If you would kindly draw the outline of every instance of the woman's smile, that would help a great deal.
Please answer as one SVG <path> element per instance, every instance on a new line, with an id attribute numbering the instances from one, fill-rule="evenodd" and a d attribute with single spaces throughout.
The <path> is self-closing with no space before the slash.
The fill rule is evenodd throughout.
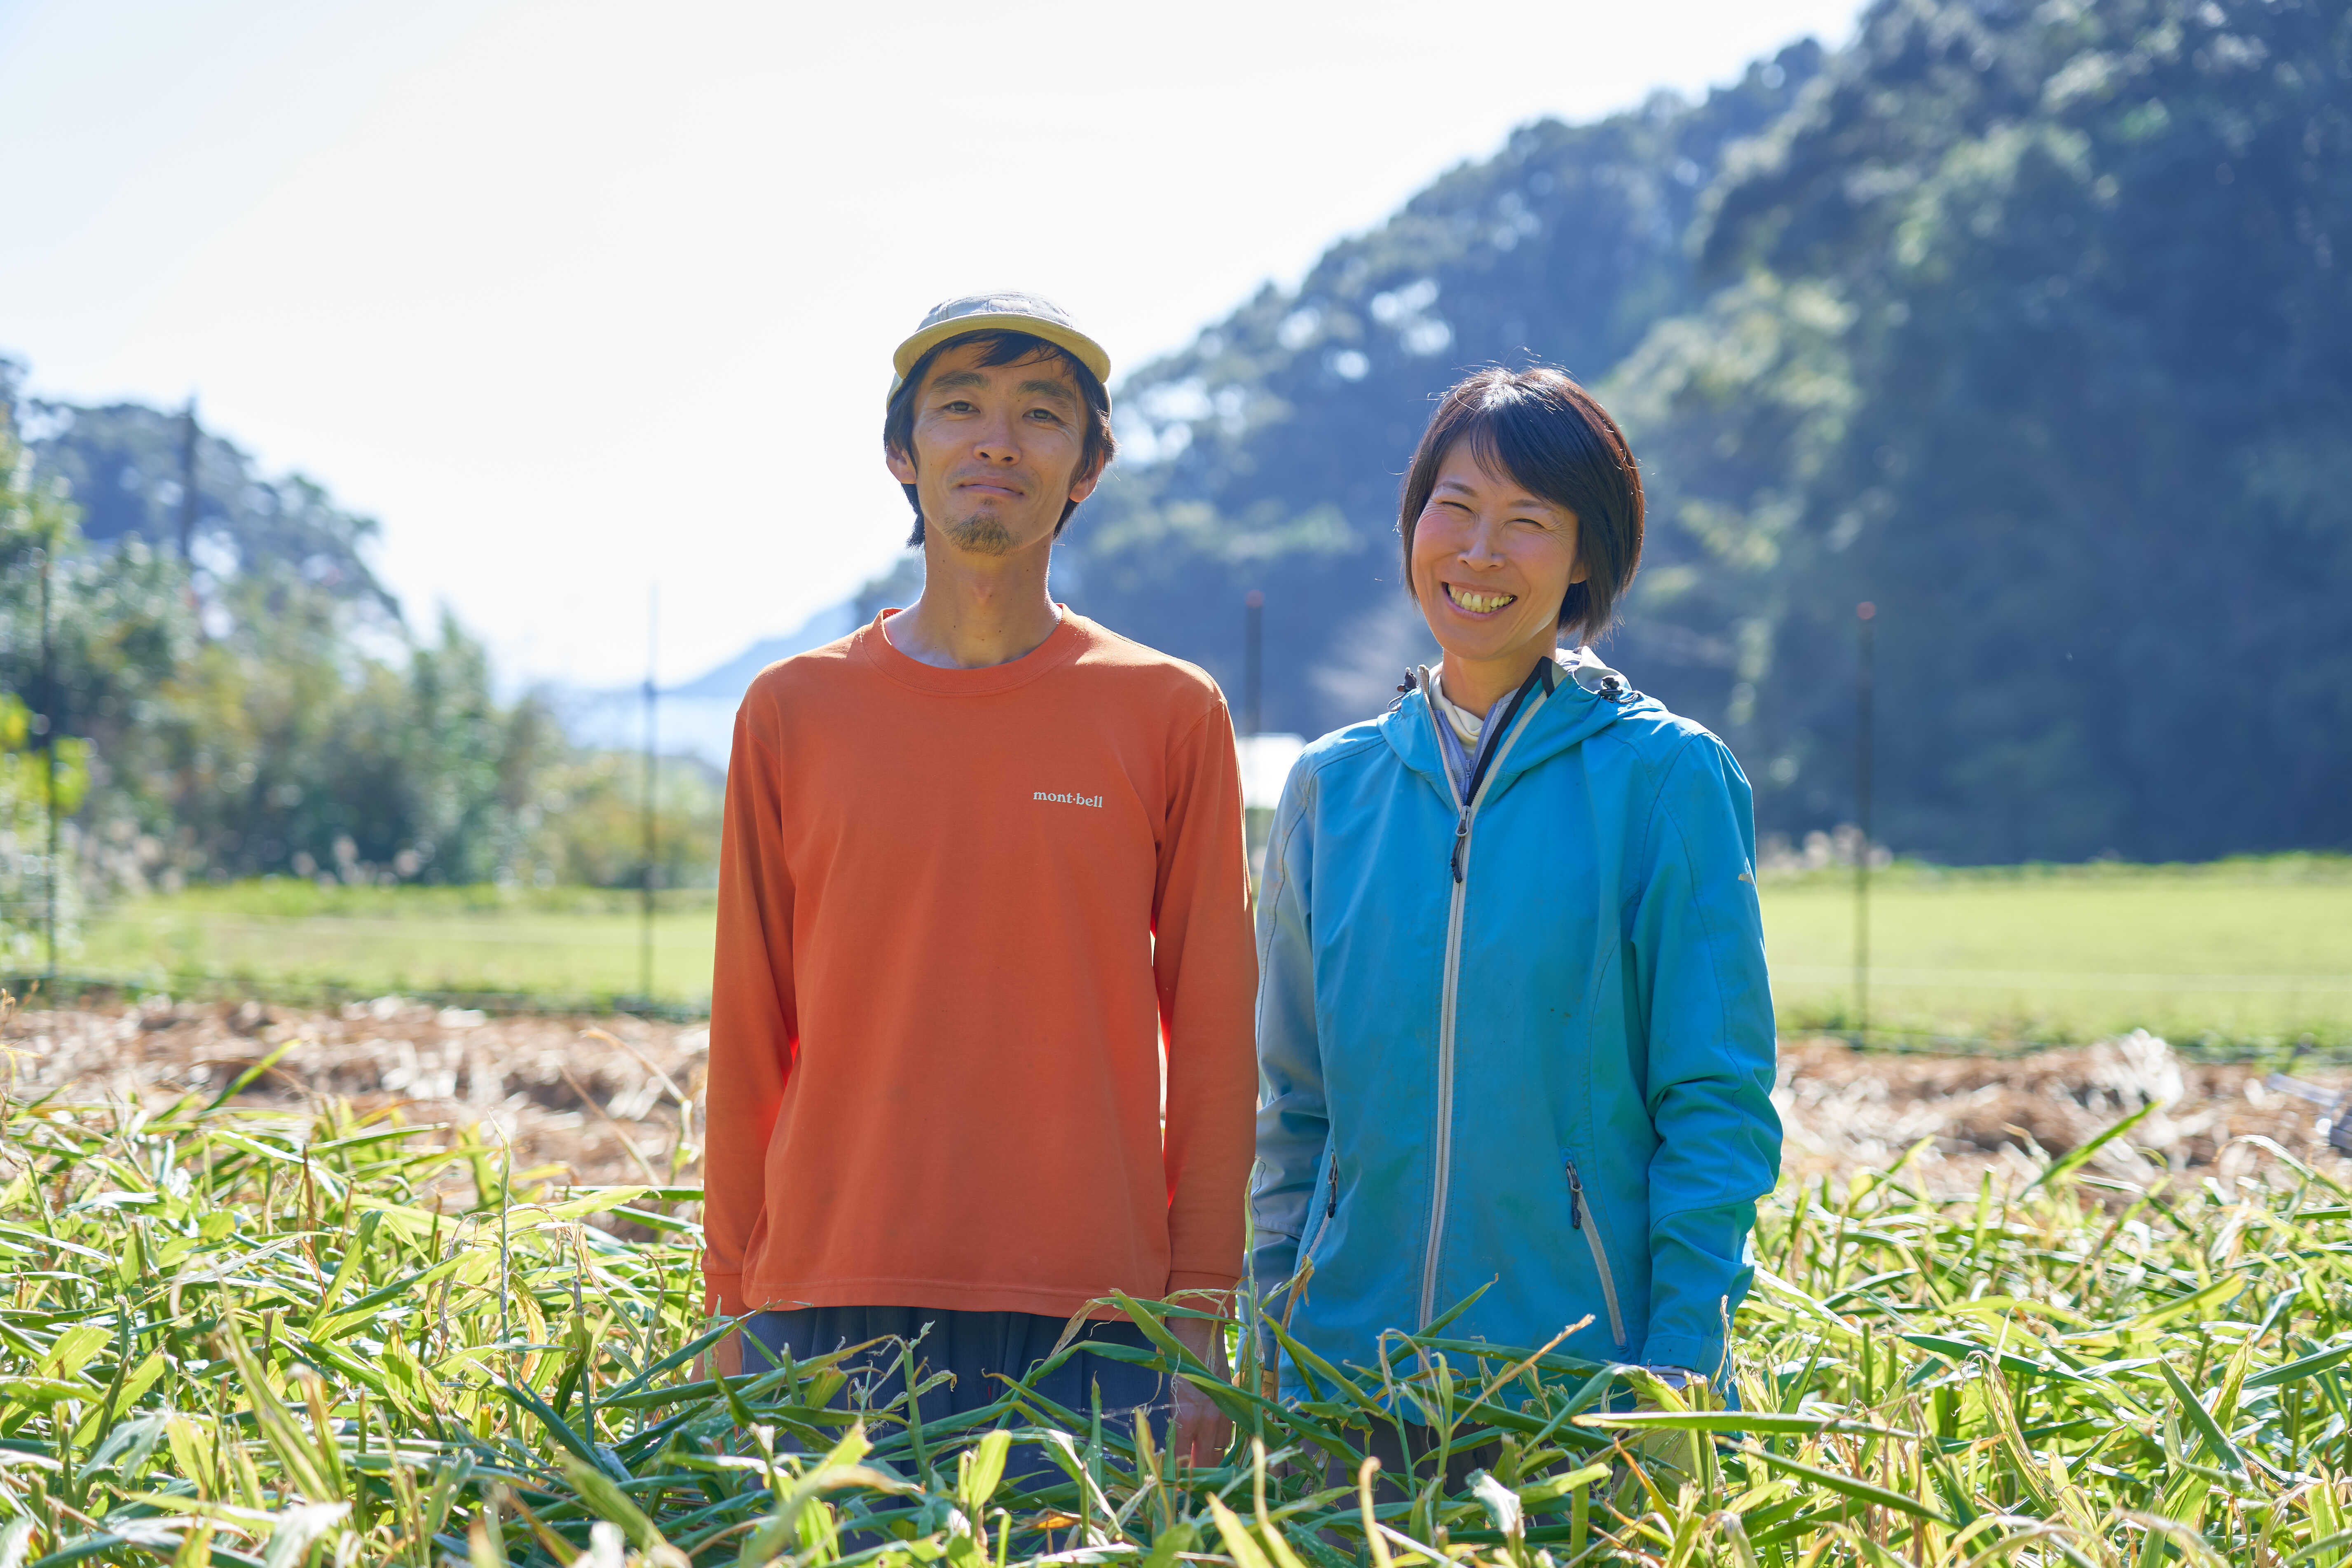
<path id="1" fill-rule="evenodd" d="M 1444 584 L 1448 598 L 1456 608 L 1469 614 L 1482 616 L 1495 614 L 1516 601 L 1518 595 L 1490 589 L 1484 591 L 1469 589 L 1449 581 Z"/>

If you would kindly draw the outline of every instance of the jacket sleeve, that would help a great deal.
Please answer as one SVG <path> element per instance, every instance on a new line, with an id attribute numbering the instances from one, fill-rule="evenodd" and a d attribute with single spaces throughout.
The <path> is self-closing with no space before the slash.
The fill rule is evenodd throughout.
<path id="1" fill-rule="evenodd" d="M 798 1045 L 793 946 L 793 887 L 780 840 L 782 769 L 772 707 L 756 689 L 739 709 L 727 778 L 722 830 L 706 1115 L 704 1256 L 708 1311 L 716 1315 L 738 1316 L 753 1308 L 742 1292 L 747 1249 L 764 1209 L 766 1155 Z"/>
<path id="2" fill-rule="evenodd" d="M 1252 1212 L 1251 1292 L 1259 1311 L 1280 1315 L 1279 1292 L 1295 1273 L 1316 1171 L 1330 1133 L 1317 1023 L 1311 934 L 1312 801 L 1315 779 L 1304 758 L 1291 770 L 1279 804 L 1262 875 L 1257 926 L 1260 979 L 1257 1009 L 1259 1100 Z"/>
<path id="3" fill-rule="evenodd" d="M 1650 1163 L 1652 1293 L 1644 1359 L 1720 1377 L 1728 1322 L 1753 1281 L 1747 1248 L 1757 1200 L 1771 1190 L 1779 1172 L 1781 1132 L 1770 1098 L 1776 1074 L 1776 1037 L 1754 872 L 1751 792 L 1734 758 L 1714 737 L 1698 734 L 1685 743 L 1670 764 L 1648 825 L 1633 936 L 1635 977 L 1647 1019 L 1647 1107 L 1659 1140 Z"/>
<path id="4" fill-rule="evenodd" d="M 1249 1166 L 1250 1003 L 1256 979 L 1249 936 L 1249 894 L 1239 773 L 1231 724 L 1221 699 L 1179 744 L 1171 759 L 1171 792 L 1161 842 L 1153 916 L 1155 972 L 1166 1050 L 1164 1158 L 1170 1254 L 1167 1292 L 1233 1290 L 1243 1270 L 1244 1205 Z"/>

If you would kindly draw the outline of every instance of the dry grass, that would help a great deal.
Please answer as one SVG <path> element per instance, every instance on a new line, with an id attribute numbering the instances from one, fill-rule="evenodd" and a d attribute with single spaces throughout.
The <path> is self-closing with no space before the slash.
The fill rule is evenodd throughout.
<path id="1" fill-rule="evenodd" d="M 926 1423 L 855 1390 L 830 1357 L 721 1385 L 693 1376 L 707 1344 L 692 1222 L 663 1210 L 641 1167 L 691 1173 L 702 1031 L 612 1020 L 486 1019 L 385 1001 L 330 1016 L 163 1007 L 30 1014 L 7 1023 L 20 1073 L 0 1128 L 0 1563 L 492 1564 L 531 1567 L 1003 1568 L 1009 1561 L 1235 1568 L 1567 1568 L 1608 1563 L 1758 1568 L 2146 1568 L 2159 1563 L 2336 1563 L 2352 1548 L 2352 1189 L 2302 1106 L 2265 1097 L 2249 1069 L 2188 1064 L 2148 1037 L 2004 1062 L 1863 1057 L 1815 1043 L 1787 1052 L 1791 1176 L 1759 1208 L 1756 1289 L 1739 1310 L 1728 1388 L 1668 1389 L 1643 1372 L 1429 1330 L 1389 1336 L 1381 1368 L 1315 1368 L 1316 1385 L 1257 1399 L 1254 1333 L 1229 1384 L 1178 1348 L 1156 1303 L 1133 1304 L 1170 1370 L 1227 1410 L 1241 1437 L 1207 1468 L 1171 1468 L 1135 1427 L 1013 1387 L 971 1416 Z M 1493 1467 L 1449 1491 L 1444 1452 L 1411 1495 L 1385 1504 L 1323 1476 L 1357 1476 L 1378 1436 L 1405 1416 L 1443 1429 L 1445 1452 L 1489 1451 Z"/>

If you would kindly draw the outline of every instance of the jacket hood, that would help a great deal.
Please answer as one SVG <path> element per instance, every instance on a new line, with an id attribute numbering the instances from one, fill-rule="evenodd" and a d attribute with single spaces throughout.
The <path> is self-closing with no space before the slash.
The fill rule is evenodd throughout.
<path id="1" fill-rule="evenodd" d="M 1654 701 L 1635 691 L 1621 673 L 1609 667 L 1588 647 L 1555 650 L 1549 691 L 1539 683 L 1513 723 L 1521 733 L 1491 770 L 1488 789 L 1497 792 L 1519 774 L 1608 727 L 1639 706 L 1657 706 Z M 1437 670 L 1423 664 L 1408 671 L 1408 688 L 1399 701 L 1376 722 L 1383 738 L 1402 761 L 1450 801 L 1452 791 L 1427 694 Z M 1497 720 L 1509 705 L 1507 698 L 1494 711 Z"/>

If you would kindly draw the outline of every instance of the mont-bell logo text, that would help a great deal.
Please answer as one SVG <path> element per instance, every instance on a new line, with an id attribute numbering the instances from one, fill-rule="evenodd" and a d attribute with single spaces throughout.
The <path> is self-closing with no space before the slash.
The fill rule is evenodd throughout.
<path id="1" fill-rule="evenodd" d="M 1042 790 L 1033 792 L 1033 801 L 1059 803 L 1100 809 L 1104 804 L 1104 798 L 1101 794 L 1088 795 L 1072 792 L 1050 792 Z"/>

